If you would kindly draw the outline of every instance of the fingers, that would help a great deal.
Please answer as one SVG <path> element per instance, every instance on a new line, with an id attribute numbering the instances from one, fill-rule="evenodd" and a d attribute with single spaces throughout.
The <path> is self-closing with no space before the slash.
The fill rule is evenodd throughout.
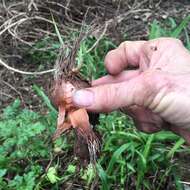
<path id="1" fill-rule="evenodd" d="M 126 113 L 133 118 L 135 125 L 137 128 L 139 130 L 146 133 L 152 133 L 160 131 L 162 128 L 163 121 L 160 117 L 160 116 L 154 113 L 150 110 L 143 107 L 135 106 L 129 106 L 131 107 L 123 108 L 120 110 L 125 113 Z"/>
<path id="2" fill-rule="evenodd" d="M 157 56 L 153 58 L 156 60 L 160 57 L 160 54 L 164 53 L 164 52 L 172 47 L 177 47 L 175 46 L 183 47 L 181 41 L 173 38 L 158 38 L 160 39 L 156 39 L 148 41 L 133 41 L 135 42 L 129 41 L 124 42 L 117 48 L 109 52 L 108 53 L 105 58 L 105 66 L 110 75 L 117 75 L 122 72 L 122 71 L 128 67 L 141 67 L 141 70 L 144 70 L 148 68 L 148 64 L 151 59 L 152 55 L 156 54 Z M 144 62 L 145 64 L 142 63 Z"/>
<path id="3" fill-rule="evenodd" d="M 139 75 L 140 73 L 140 71 L 138 70 L 132 70 L 128 71 L 124 71 L 118 75 L 116 76 L 109 75 L 105 76 L 93 81 L 92 84 L 92 86 L 94 86 L 106 84 L 113 83 L 117 83 L 129 80 Z"/>
<path id="4" fill-rule="evenodd" d="M 189 130 L 180 128 L 170 124 L 170 123 L 164 121 L 159 115 L 154 113 L 150 110 L 146 109 L 142 107 L 134 106 L 133 106 L 126 108 L 122 108 L 122 112 L 126 113 L 133 118 L 135 125 L 137 128 L 139 130 L 146 133 L 152 133 L 157 132 L 163 129 L 168 130 L 169 130 L 182 137 L 185 139 L 187 144 L 190 145 L 190 132 Z"/>
<path id="5" fill-rule="evenodd" d="M 88 109 L 89 111 L 100 112 L 107 112 L 112 111 L 125 106 L 129 106 L 134 104 L 139 105 L 144 103 L 143 101 L 149 98 L 146 96 L 150 94 L 154 94 L 148 92 L 150 89 L 147 92 L 146 86 L 143 82 L 142 77 L 139 76 L 135 78 L 128 81 L 119 83 L 111 84 L 107 84 L 94 87 L 83 90 L 80 90 L 75 93 L 73 97 L 73 102 L 76 106 L 80 107 L 84 107 Z"/>
<path id="6" fill-rule="evenodd" d="M 106 55 L 105 60 L 105 65 L 108 72 L 112 75 L 116 75 L 120 73 L 122 71 L 129 66 L 136 67 L 140 66 L 139 65 L 140 56 L 143 52 L 143 48 L 144 44 L 146 41 L 137 41 L 133 42 L 128 41 L 121 43 L 121 45 L 116 49 L 111 51 Z"/>

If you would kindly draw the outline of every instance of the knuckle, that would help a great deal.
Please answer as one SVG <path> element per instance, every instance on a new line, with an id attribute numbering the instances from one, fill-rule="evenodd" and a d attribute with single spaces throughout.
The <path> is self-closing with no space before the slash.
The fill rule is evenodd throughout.
<path id="1" fill-rule="evenodd" d="M 146 71 L 142 74 L 141 78 L 142 76 L 142 84 L 145 89 L 150 91 L 151 89 L 152 91 L 152 87 L 153 89 L 155 85 L 154 82 L 156 79 L 156 78 L 152 71 Z"/>
<path id="2" fill-rule="evenodd" d="M 121 48 L 127 45 L 128 41 L 125 41 L 121 43 L 120 44 L 118 47 Z"/>
<path id="3" fill-rule="evenodd" d="M 125 42 L 120 43 L 119 47 L 124 47 L 128 46 L 131 42 L 132 41 L 123 41 Z"/>
<path id="4" fill-rule="evenodd" d="M 180 39 L 173 38 L 169 40 L 171 41 L 170 42 L 174 44 L 180 44 L 181 46 L 182 42 Z"/>
<path id="5" fill-rule="evenodd" d="M 166 38 L 168 39 L 164 41 L 167 42 L 169 45 L 174 46 L 179 45 L 183 45 L 182 41 L 180 39 L 174 38 Z"/>
<path id="6" fill-rule="evenodd" d="M 99 97 L 101 98 L 100 101 L 100 105 L 99 105 L 101 110 L 105 111 L 103 112 L 108 112 L 112 110 L 114 98 L 111 98 L 115 96 L 115 92 L 112 90 L 111 86 L 108 86 L 104 88 L 104 90 L 99 93 Z"/>
<path id="7" fill-rule="evenodd" d="M 142 80 L 142 85 L 144 89 L 144 95 L 145 101 L 149 98 L 154 98 L 159 91 L 163 88 L 171 86 L 170 85 L 170 81 L 168 77 L 162 74 L 158 71 L 154 71 L 148 71 L 144 72 L 141 76 Z"/>
<path id="8" fill-rule="evenodd" d="M 144 94 L 142 102 L 143 102 L 142 104 L 150 108 L 150 109 L 154 109 L 154 107 L 156 107 L 164 96 L 175 89 L 175 84 L 173 80 L 171 80 L 171 77 L 167 75 L 160 73 L 156 71 L 148 71 L 150 72 L 145 72 L 142 76 L 142 81 L 144 90 Z"/>
<path id="9" fill-rule="evenodd" d="M 161 87 L 167 85 L 171 84 L 172 82 L 171 78 L 170 77 L 170 76 L 163 74 L 162 71 L 158 70 L 150 70 L 146 71 L 143 73 L 144 83 L 146 83 L 149 87 L 154 89 L 155 88 Z"/>
<path id="10" fill-rule="evenodd" d="M 127 49 L 131 44 L 132 42 L 130 41 L 125 41 L 121 43 L 118 48 L 122 50 L 126 57 Z M 133 43 L 134 43 L 135 42 L 133 42 Z"/>
<path id="11" fill-rule="evenodd" d="M 168 37 L 169 38 L 161 38 L 155 39 L 145 42 L 145 48 L 150 49 L 152 49 L 152 47 L 159 47 L 164 45 L 164 47 L 168 46 L 175 47 L 177 44 L 177 46 L 180 45 L 180 46 L 183 45 L 182 41 L 180 39 Z"/>

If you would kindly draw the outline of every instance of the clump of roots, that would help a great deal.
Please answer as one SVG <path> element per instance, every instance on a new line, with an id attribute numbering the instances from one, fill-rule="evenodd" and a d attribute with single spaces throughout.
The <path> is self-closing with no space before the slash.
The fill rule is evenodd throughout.
<path id="1" fill-rule="evenodd" d="M 100 153 L 100 141 L 98 137 L 93 131 L 92 128 L 89 133 L 90 134 L 85 134 L 88 133 L 80 130 L 75 129 L 76 139 L 75 148 L 74 148 L 76 156 L 80 158 L 81 161 L 85 164 L 87 164 L 90 160 L 90 164 L 91 163 L 95 164 L 98 157 Z"/>

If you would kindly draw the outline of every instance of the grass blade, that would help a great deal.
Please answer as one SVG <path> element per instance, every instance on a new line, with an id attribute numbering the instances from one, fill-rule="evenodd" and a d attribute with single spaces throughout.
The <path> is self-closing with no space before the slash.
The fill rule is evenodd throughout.
<path id="1" fill-rule="evenodd" d="M 58 28 L 54 18 L 52 14 L 51 15 L 53 24 L 54 24 L 55 31 L 59 40 L 60 44 L 63 45 L 63 43 L 64 43 Z"/>
<path id="2" fill-rule="evenodd" d="M 166 156 L 168 159 L 172 157 L 176 151 L 180 148 L 181 145 L 185 143 L 185 140 L 181 138 L 175 143 L 175 144 L 172 149 L 168 152 L 167 156 Z"/>
<path id="3" fill-rule="evenodd" d="M 41 87 L 40 89 L 37 85 L 33 85 L 33 87 L 34 91 L 38 94 L 37 95 L 41 97 L 46 105 L 49 109 L 50 110 L 55 114 L 57 114 L 57 111 L 56 110 L 52 105 L 48 97 L 44 92 Z"/>
<path id="4" fill-rule="evenodd" d="M 185 33 L 186 41 L 186 46 L 189 51 L 190 49 L 190 37 L 189 37 L 187 29 L 184 29 Z"/>
<path id="5" fill-rule="evenodd" d="M 145 146 L 142 157 L 140 161 L 139 163 L 138 161 L 138 167 L 139 171 L 137 177 L 137 190 L 139 190 L 143 180 L 144 176 L 146 172 L 147 164 L 149 162 L 147 162 L 151 147 L 152 143 L 154 139 L 154 134 L 153 134 L 149 136 L 148 139 L 148 140 Z"/>
<path id="6" fill-rule="evenodd" d="M 145 147 L 143 154 L 145 158 L 146 159 L 147 159 L 151 148 L 152 142 L 154 139 L 154 134 L 150 135 L 146 144 Z"/>
<path id="7" fill-rule="evenodd" d="M 130 145 L 131 144 L 125 144 L 123 145 L 114 152 L 112 157 L 109 163 L 107 170 L 107 174 L 110 175 L 113 170 L 114 163 L 116 163 L 117 162 L 119 157 Z"/>
<path id="8" fill-rule="evenodd" d="M 153 39 L 160 37 L 161 37 L 161 32 L 160 27 L 157 21 L 155 19 L 151 25 L 151 28 L 149 34 L 149 38 L 150 40 Z"/>
<path id="9" fill-rule="evenodd" d="M 188 24 L 190 21 L 190 16 L 187 16 L 180 24 L 176 29 L 172 32 L 171 37 L 178 38 L 182 31 Z"/>
<path id="10" fill-rule="evenodd" d="M 97 170 L 98 170 L 98 174 L 102 182 L 102 190 L 109 190 L 110 189 L 108 183 L 107 178 L 108 178 L 106 173 L 103 169 L 100 164 L 96 164 Z"/>
<path id="11" fill-rule="evenodd" d="M 172 141 L 173 142 L 179 140 L 180 137 L 177 135 L 169 131 L 161 131 L 159 132 L 154 134 L 154 137 L 155 141 L 163 142 L 167 141 L 165 142 Z"/>

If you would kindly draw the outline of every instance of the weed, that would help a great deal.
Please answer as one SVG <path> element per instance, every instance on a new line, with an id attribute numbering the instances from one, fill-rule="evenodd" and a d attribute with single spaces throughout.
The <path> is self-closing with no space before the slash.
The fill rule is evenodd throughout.
<path id="1" fill-rule="evenodd" d="M 1 115 L 0 126 L 0 139 L 1 143 L 0 152 L 0 189 L 5 190 L 10 190 L 14 189 L 23 190 L 59 189 L 64 188 L 69 184 L 77 184 L 82 188 L 88 188 L 99 178 L 97 183 L 100 189 L 104 190 L 115 189 L 149 189 L 159 190 L 168 188 L 173 189 L 182 189 L 180 182 L 179 168 L 178 163 L 175 158 L 182 152 L 186 151 L 188 155 L 190 152 L 185 146 L 182 146 L 184 142 L 181 138 L 172 133 L 165 131 L 150 135 L 137 131 L 134 126 L 133 121 L 128 117 L 118 112 L 114 112 L 107 115 L 101 113 L 100 120 L 100 124 L 96 127 L 102 135 L 102 152 L 95 169 L 89 165 L 86 169 L 77 167 L 77 158 L 71 158 L 72 152 L 72 133 L 69 137 L 63 136 L 52 143 L 51 137 L 55 129 L 56 117 L 57 112 L 42 89 L 35 85 L 33 89 L 43 101 L 49 113 L 45 115 L 26 109 L 20 109 L 20 100 L 15 100 L 11 105 L 4 109 Z M 87 78 L 94 79 L 106 74 L 103 64 L 103 60 L 108 50 L 116 46 L 107 38 L 103 38 L 95 49 L 88 53 L 85 52 L 96 42 L 96 38 L 90 36 L 82 43 L 79 52 L 78 50 L 77 64 L 82 64 L 81 72 Z M 188 33 L 185 27 L 189 21 L 189 16 L 181 24 L 177 25 L 173 19 L 169 19 L 167 27 L 163 27 L 155 20 L 151 26 L 149 38 L 151 39 L 162 36 L 170 36 L 179 37 L 183 33 L 188 47 L 190 47 Z M 45 39 L 34 45 L 40 47 L 54 47 L 48 50 L 48 54 L 36 51 L 35 49 L 31 50 L 33 58 L 33 62 L 43 64 L 48 60 L 53 62 L 55 58 L 55 53 L 60 46 L 58 40 Z"/>
<path id="2" fill-rule="evenodd" d="M 38 158 L 42 159 L 49 158 L 51 144 L 46 145 L 49 142 L 50 132 L 51 131 L 48 123 L 47 118 L 42 116 L 35 112 L 25 109 L 20 109 L 20 100 L 14 100 L 13 104 L 4 109 L 1 116 L 0 127 L 0 139 L 1 143 L 0 152 L 0 168 L 1 174 L 0 185 L 2 189 L 33 189 L 36 183 L 36 179 L 42 174 L 43 168 L 41 164 L 35 162 Z M 50 126 L 53 126 L 53 122 L 52 124 Z"/>
<path id="3" fill-rule="evenodd" d="M 43 39 L 39 40 L 36 44 L 34 44 L 32 48 L 28 49 L 25 56 L 27 57 L 26 60 L 28 60 L 29 64 L 33 64 L 38 65 L 38 69 L 40 70 L 41 69 L 47 68 L 48 65 L 53 65 L 55 62 L 57 55 L 58 49 L 59 51 L 60 46 L 59 42 L 54 39 L 51 38 L 47 36 Z"/>
<path id="4" fill-rule="evenodd" d="M 186 32 L 185 36 L 186 46 L 189 47 L 189 37 L 187 33 L 187 27 L 190 21 L 190 15 L 183 20 L 181 22 L 178 26 L 176 22 L 173 18 L 169 18 L 166 22 L 161 24 L 161 23 L 156 20 L 155 19 L 151 25 L 149 35 L 149 39 L 152 39 L 160 37 L 167 37 L 180 38 L 182 34 L 184 34 Z"/>

